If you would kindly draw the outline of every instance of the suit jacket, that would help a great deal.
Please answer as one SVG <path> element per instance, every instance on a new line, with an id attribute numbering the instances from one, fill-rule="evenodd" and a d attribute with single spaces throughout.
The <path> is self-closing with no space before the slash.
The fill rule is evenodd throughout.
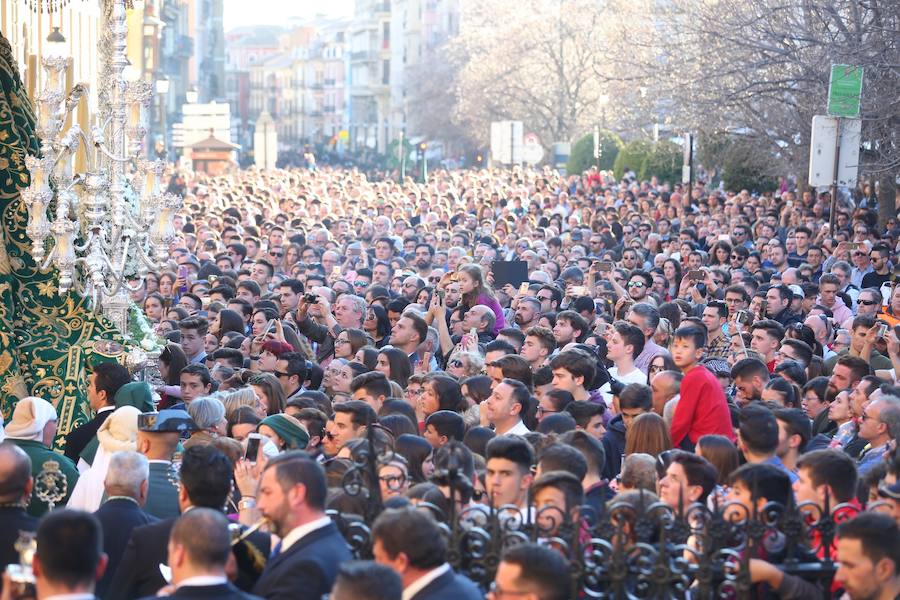
<path id="1" fill-rule="evenodd" d="M 9 506 L 0 508 L 0 571 L 4 570 L 8 564 L 18 564 L 20 559 L 19 555 L 14 546 L 21 532 L 36 532 L 38 519 L 28 513 L 22 508 Z M 2 590 L 2 580 L 0 580 L 0 590 Z"/>
<path id="2" fill-rule="evenodd" d="M 170 534 L 176 519 L 172 518 L 135 528 L 133 531 L 118 568 L 105 595 L 105 600 L 130 600 L 141 597 L 154 596 L 166 583 L 159 569 L 159 564 L 168 564 L 167 547 Z M 236 546 L 235 551 L 238 567 L 237 587 L 246 591 L 250 589 L 258 578 L 258 572 L 251 572 L 239 550 L 246 550 L 247 545 Z M 257 559 L 261 554 L 263 562 L 270 552 L 270 535 L 257 531 L 248 539 L 256 549 Z"/>
<path id="3" fill-rule="evenodd" d="M 65 456 L 77 464 L 80 454 L 91 440 L 95 437 L 100 427 L 105 421 L 115 410 L 106 410 L 97 414 L 94 418 L 83 425 L 75 429 L 66 435 Z"/>
<path id="4" fill-rule="evenodd" d="M 411 597 L 411 600 L 482 600 L 484 595 L 474 583 L 466 577 L 456 573 L 452 569 L 437 578 Z"/>
<path id="5" fill-rule="evenodd" d="M 179 516 L 178 491 L 173 479 L 174 479 L 171 463 L 151 462 L 149 466 L 149 473 L 147 499 L 144 508 L 145 512 L 159 519 L 166 519 Z"/>
<path id="6" fill-rule="evenodd" d="M 316 530 L 300 539 L 283 552 L 269 560 L 265 570 L 253 589 L 253 593 L 267 600 L 318 600 L 332 588 L 340 563 L 353 559 L 347 545 L 333 522 L 324 527 Z"/>
<path id="7" fill-rule="evenodd" d="M 186 600 L 214 599 L 217 600 L 261 600 L 258 597 L 242 592 L 229 582 L 225 584 L 208 586 L 186 586 L 178 588 L 169 596 L 162 597 L 167 598 Z M 149 600 L 148 597 L 143 600 Z"/>
<path id="8" fill-rule="evenodd" d="M 135 528 L 157 522 L 158 519 L 144 512 L 136 502 L 122 498 L 114 498 L 104 503 L 94 514 L 101 524 L 103 533 L 103 548 L 110 560 L 103 576 L 96 586 L 96 595 L 103 597 L 110 585 L 126 550 L 132 533 Z"/>

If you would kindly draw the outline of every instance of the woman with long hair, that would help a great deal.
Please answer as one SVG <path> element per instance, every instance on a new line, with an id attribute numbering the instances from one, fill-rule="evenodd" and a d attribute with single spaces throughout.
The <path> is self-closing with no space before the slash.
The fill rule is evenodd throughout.
<path id="1" fill-rule="evenodd" d="M 165 271 L 159 275 L 159 283 L 158 292 L 165 298 L 170 299 L 174 297 L 175 293 L 174 286 L 177 276 L 174 272 L 169 271 Z"/>
<path id="2" fill-rule="evenodd" d="M 277 377 L 270 373 L 260 373 L 253 376 L 249 379 L 249 383 L 259 398 L 266 407 L 266 414 L 271 415 L 283 412 L 286 401 L 285 395 L 282 387 Z"/>
<path id="3" fill-rule="evenodd" d="M 446 410 L 460 413 L 466 409 L 466 404 L 461 392 L 461 388 L 458 382 L 444 374 L 429 374 L 423 382 L 423 391 L 420 401 L 421 413 L 426 420 L 429 415 L 440 410 Z"/>
<path id="4" fill-rule="evenodd" d="M 405 389 L 412 372 L 412 367 L 408 355 L 400 349 L 392 347 L 384 348 L 379 351 L 375 369 L 385 374 L 389 380 L 396 382 L 401 388 Z"/>
<path id="5" fill-rule="evenodd" d="M 376 370 L 377 360 L 379 354 L 379 350 L 373 346 L 368 345 L 359 349 L 353 359 L 355 362 L 359 362 L 365 365 L 370 370 Z"/>
<path id="6" fill-rule="evenodd" d="M 372 339 L 376 348 L 382 348 L 390 337 L 391 325 L 385 308 L 379 304 L 374 302 L 369 305 L 363 325 L 364 330 Z"/>
<path id="7" fill-rule="evenodd" d="M 829 447 L 843 449 L 856 436 L 857 428 L 853 418 L 853 412 L 851 406 L 849 389 L 839 392 L 828 408 L 828 418 L 838 425 L 834 431 Z"/>
<path id="8" fill-rule="evenodd" d="M 651 381 L 655 375 L 663 371 L 679 371 L 674 361 L 669 354 L 660 354 L 653 358 L 648 366 L 647 385 L 651 385 Z"/>
<path id="9" fill-rule="evenodd" d="M 651 412 L 638 415 L 626 430 L 625 454 L 627 455 L 638 452 L 656 456 L 663 452 L 672 448 L 672 444 L 668 429 L 663 418 L 655 413 Z"/>
<path id="10" fill-rule="evenodd" d="M 406 459 L 409 467 L 409 476 L 413 483 L 421 483 L 427 480 L 432 474 L 434 469 L 431 461 L 432 453 L 432 447 L 424 438 L 407 434 L 402 434 L 396 438 L 394 451 L 399 455 Z"/>
<path id="11" fill-rule="evenodd" d="M 709 262 L 710 266 L 723 266 L 730 269 L 730 257 L 732 250 L 731 244 L 725 241 L 718 241 L 711 247 L 709 255 Z"/>
<path id="12" fill-rule="evenodd" d="M 696 447 L 696 454 L 706 459 L 716 469 L 717 479 L 713 493 L 709 495 L 708 500 L 710 507 L 723 506 L 727 501 L 728 490 L 727 486 L 730 476 L 740 465 L 740 459 L 738 451 L 734 443 L 724 436 L 711 434 L 699 437 Z"/>
<path id="13" fill-rule="evenodd" d="M 233 310 L 227 308 L 220 311 L 212 320 L 209 327 L 209 332 L 216 336 L 221 341 L 224 336 L 229 332 L 234 332 L 242 335 L 246 333 L 246 327 L 240 314 Z"/>
<path id="14" fill-rule="evenodd" d="M 462 296 L 460 302 L 463 315 L 470 309 L 477 305 L 483 305 L 488 307 L 494 312 L 496 319 L 493 331 L 494 336 L 506 326 L 502 308 L 487 284 L 482 268 L 478 264 L 471 263 L 459 266 L 458 279 Z"/>
<path id="15" fill-rule="evenodd" d="M 663 263 L 663 272 L 667 285 L 667 293 L 666 300 L 678 297 L 678 292 L 680 288 L 682 276 L 682 269 L 680 261 L 670 258 Z"/>
<path id="16" fill-rule="evenodd" d="M 341 331 L 335 339 L 334 347 L 335 357 L 340 358 L 344 358 L 350 360 L 354 359 L 358 350 L 367 345 L 368 340 L 364 331 L 353 328 L 349 328 Z"/>
<path id="17" fill-rule="evenodd" d="M 800 387 L 782 377 L 778 377 L 770 380 L 767 384 L 762 392 L 761 398 L 763 402 L 771 402 L 786 408 L 801 408 L 802 394 Z"/>
<path id="18" fill-rule="evenodd" d="M 158 323 L 165 317 L 165 306 L 166 302 L 162 295 L 156 292 L 152 292 L 145 297 L 143 304 L 143 311 L 147 318 L 152 323 Z"/>
<path id="19" fill-rule="evenodd" d="M 166 344 L 158 359 L 158 368 L 164 385 L 157 389 L 161 398 L 158 408 L 163 409 L 176 403 L 181 398 L 180 379 L 181 370 L 188 364 L 188 359 L 180 345 L 171 342 Z"/>

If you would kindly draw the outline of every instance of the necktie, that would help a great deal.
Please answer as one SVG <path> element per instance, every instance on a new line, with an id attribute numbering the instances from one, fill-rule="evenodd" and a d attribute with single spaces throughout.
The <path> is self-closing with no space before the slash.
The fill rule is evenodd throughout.
<path id="1" fill-rule="evenodd" d="M 272 550 L 270 557 L 270 558 L 274 558 L 279 555 L 282 547 L 282 543 L 283 542 L 279 541 Z"/>

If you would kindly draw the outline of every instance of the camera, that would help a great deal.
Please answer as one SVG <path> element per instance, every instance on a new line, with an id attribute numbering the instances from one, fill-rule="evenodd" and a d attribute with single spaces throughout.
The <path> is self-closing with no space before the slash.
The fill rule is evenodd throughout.
<path id="1" fill-rule="evenodd" d="M 303 300 L 308 303 L 313 304 L 314 304 L 318 302 L 318 297 L 316 294 L 312 293 L 308 293 L 303 295 Z"/>

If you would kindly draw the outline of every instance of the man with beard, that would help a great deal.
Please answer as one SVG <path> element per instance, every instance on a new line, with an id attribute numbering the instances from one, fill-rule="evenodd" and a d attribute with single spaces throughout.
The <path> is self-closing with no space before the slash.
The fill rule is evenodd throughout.
<path id="1" fill-rule="evenodd" d="M 520 299 L 515 312 L 515 322 L 517 327 L 522 331 L 526 331 L 532 327 L 538 325 L 541 315 L 541 302 L 535 298 L 531 297 L 525 297 Z"/>
<path id="2" fill-rule="evenodd" d="M 271 524 L 275 535 L 281 537 L 266 565 L 262 575 L 253 590 L 254 594 L 270 600 L 318 600 L 328 593 L 334 583 L 339 565 L 352 558 L 346 543 L 335 525 L 325 513 L 327 485 L 323 468 L 302 451 L 284 453 L 269 460 L 263 473 L 258 494 L 258 508 Z"/>
<path id="3" fill-rule="evenodd" d="M 420 278 L 427 281 L 431 273 L 432 269 L 434 254 L 434 250 L 431 245 L 424 243 L 418 243 L 415 248 L 415 266 Z"/>

